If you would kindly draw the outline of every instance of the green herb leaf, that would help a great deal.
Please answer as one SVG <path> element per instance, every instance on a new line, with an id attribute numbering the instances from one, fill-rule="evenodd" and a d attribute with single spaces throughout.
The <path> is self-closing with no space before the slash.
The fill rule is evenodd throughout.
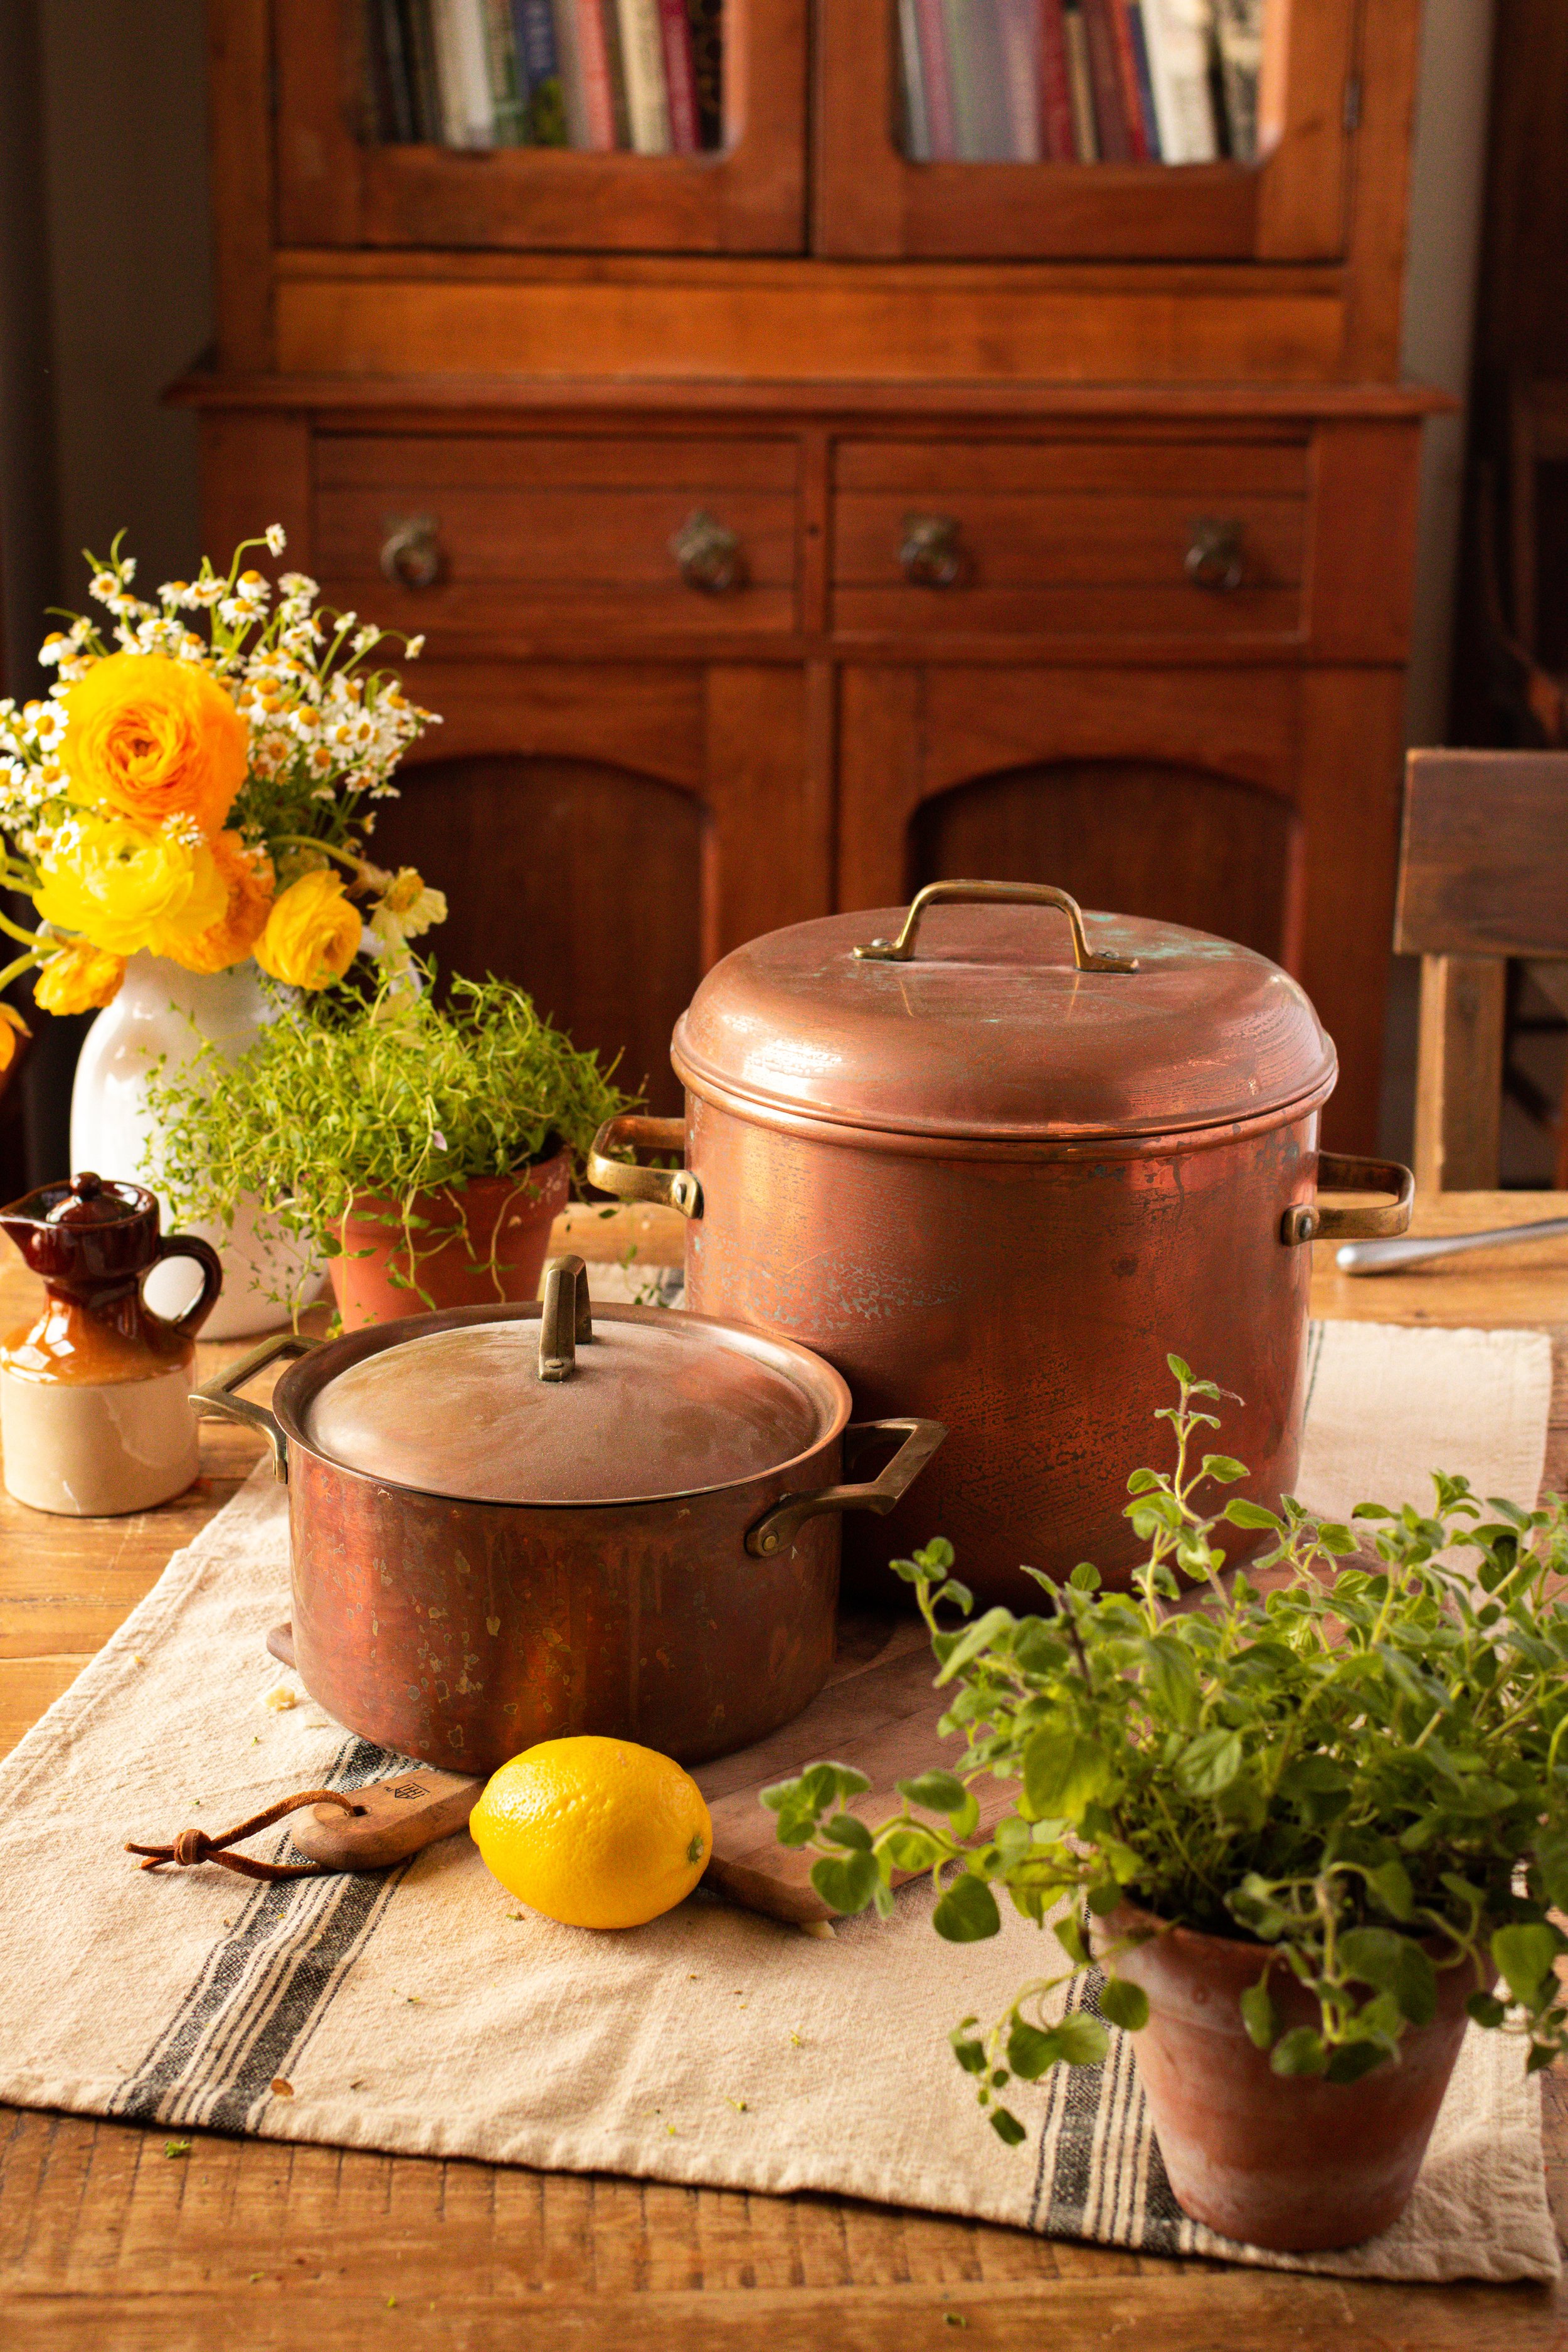
<path id="1" fill-rule="evenodd" d="M 1279 2033 L 1279 2020 L 1265 1980 L 1244 1990 L 1238 1999 L 1245 2029 L 1254 2046 L 1260 2050 L 1269 2050 Z"/>
<path id="2" fill-rule="evenodd" d="M 1026 2128 L 1011 2112 L 996 2105 L 989 2110 L 988 2119 L 998 2137 L 1009 2147 L 1017 2147 L 1028 2137 Z"/>
<path id="3" fill-rule="evenodd" d="M 994 1897 L 984 1881 L 966 1872 L 954 1877 L 942 1893 L 932 1913 L 932 1927 L 946 1940 L 958 1944 L 987 1939 L 999 1932 L 1001 1921 Z"/>
<path id="4" fill-rule="evenodd" d="M 861 1912 L 871 1902 L 879 1881 L 875 1858 L 868 1852 L 854 1852 L 843 1859 L 825 1855 L 815 1863 L 810 1873 L 813 1887 L 833 1910 L 844 1916 Z"/>
<path id="5" fill-rule="evenodd" d="M 1302 2025 L 1289 2031 L 1274 2045 L 1270 2053 L 1270 2066 L 1275 2073 L 1287 2077 L 1320 2075 L 1326 2072 L 1328 2054 L 1321 2034 Z"/>
<path id="6" fill-rule="evenodd" d="M 1109 1787 L 1112 1775 L 1110 1759 L 1099 1744 L 1071 1729 L 1051 1728 L 1034 1733 L 1023 1753 L 1023 1774 L 1026 1794 L 1036 1815 L 1076 1822 L 1080 1819 L 1086 1808 Z"/>
<path id="7" fill-rule="evenodd" d="M 1216 1727 L 1200 1734 L 1187 1743 L 1177 1760 L 1176 1772 L 1182 1786 L 1197 1798 L 1214 1798 L 1229 1786 L 1241 1768 L 1244 1752 L 1241 1741 L 1236 1733 Z"/>
<path id="8" fill-rule="evenodd" d="M 1146 1994 L 1141 1987 L 1127 1979 L 1112 1976 L 1108 1979 L 1100 1995 L 1100 2005 L 1108 2022 L 1130 2032 L 1139 2032 L 1146 2024 L 1149 2014 L 1149 2005 Z"/>
<path id="9" fill-rule="evenodd" d="M 1553 1979 L 1555 1958 L 1562 1946 L 1552 1929 L 1542 1923 L 1509 1926 L 1495 1931 L 1490 1939 L 1490 1951 L 1498 1971 L 1505 1980 L 1514 2000 L 1529 2007 L 1536 2006 L 1549 1979 Z"/>

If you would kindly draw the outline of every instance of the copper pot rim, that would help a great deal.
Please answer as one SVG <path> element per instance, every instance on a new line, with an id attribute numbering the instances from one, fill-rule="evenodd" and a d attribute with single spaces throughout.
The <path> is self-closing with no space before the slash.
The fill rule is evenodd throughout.
<path id="1" fill-rule="evenodd" d="M 805 1449 L 778 1463 L 707 1486 L 620 1496 L 520 1498 L 500 1501 L 398 1482 L 355 1467 L 322 1449 L 306 1433 L 304 1413 L 317 1393 L 353 1364 L 394 1347 L 449 1329 L 500 1322 L 537 1320 L 543 1311 L 540 1301 L 526 1301 L 457 1307 L 365 1327 L 319 1345 L 289 1367 L 277 1382 L 268 1405 L 287 1441 L 289 1456 L 305 1455 L 327 1472 L 380 1494 L 486 1513 L 625 1511 L 749 1491 L 782 1479 L 788 1485 L 806 1476 L 826 1447 L 840 1440 L 853 1415 L 848 1384 L 826 1360 L 797 1342 L 779 1339 L 738 1321 L 673 1309 L 595 1302 L 595 1321 L 635 1323 L 668 1328 L 676 1315 L 683 1327 L 699 1326 L 741 1342 L 742 1350 L 793 1381 L 820 1410 L 818 1433 Z"/>
<path id="2" fill-rule="evenodd" d="M 679 1027 L 670 1055 L 674 1071 L 689 1094 L 709 1107 L 752 1125 L 830 1146 L 879 1152 L 891 1157 L 949 1160 L 980 1162 L 1062 1162 L 1092 1163 L 1181 1157 L 1240 1143 L 1308 1116 L 1323 1106 L 1337 1082 L 1337 1057 L 1324 1076 L 1298 1096 L 1242 1119 L 1227 1118 L 1184 1129 L 1055 1136 L 963 1133 L 936 1129 L 896 1129 L 818 1117 L 719 1083 L 681 1056 Z"/>

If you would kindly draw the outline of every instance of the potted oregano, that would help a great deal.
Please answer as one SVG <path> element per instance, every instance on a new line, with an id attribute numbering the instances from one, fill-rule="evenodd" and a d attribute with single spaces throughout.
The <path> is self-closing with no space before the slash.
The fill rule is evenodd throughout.
<path id="1" fill-rule="evenodd" d="M 1343 2246 L 1385 2229 L 1405 2204 L 1468 2024 L 1517 2036 L 1529 2069 L 1549 2065 L 1568 2038 L 1568 2009 L 1555 1967 L 1568 1942 L 1550 1914 L 1568 1906 L 1568 1603 L 1557 1591 L 1568 1560 L 1568 1514 L 1559 1497 L 1537 1511 L 1473 1496 L 1465 1479 L 1438 1475 L 1431 1511 L 1359 1505 L 1352 1526 L 1316 1523 L 1292 1500 L 1279 1516 L 1217 1491 L 1246 1477 L 1244 1465 L 1202 1447 L 1221 1393 L 1174 1356 L 1173 1465 L 1131 1473 L 1128 1515 L 1147 1552 L 1127 1591 L 1108 1591 L 1087 1563 L 1027 1617 L 994 1607 L 976 1618 L 942 1540 L 893 1567 L 914 1589 L 952 1703 L 940 1729 L 963 1745 L 955 1759 L 899 1784 L 903 1811 L 873 1826 L 853 1810 L 865 1776 L 826 1762 L 766 1792 L 784 1843 L 817 1849 L 813 1883 L 837 1911 L 889 1910 L 897 1875 L 928 1872 L 936 1888 L 935 1931 L 960 1944 L 999 1932 L 998 1894 L 1048 1933 L 1057 1959 L 994 2021 L 963 2020 L 952 2045 L 992 2126 L 1010 2144 L 1026 2137 L 1010 2102 L 1051 2066 L 1099 2061 L 1111 2023 L 1136 2032 L 1139 2071 L 1173 2189 L 1186 2211 L 1230 2237 L 1285 2250 Z M 994 1779 L 1009 1786 L 1003 1816 L 983 1831 L 977 1791 Z M 1061 2012 L 1063 1984 L 1094 1967 L 1095 2000 Z M 1263 1551 L 1238 1573 L 1225 1570 L 1231 1530 Z"/>
<path id="2" fill-rule="evenodd" d="M 438 997 L 433 969 L 405 961 L 374 981 L 312 998 L 280 1000 L 258 1041 L 235 1063 L 214 1062 L 210 1050 L 156 1081 L 153 1093 L 164 1134 L 163 1178 L 179 1215 L 225 1223 L 248 1197 L 259 1202 L 258 1224 L 294 1244 L 293 1259 L 326 1257 L 342 1323 L 350 1328 L 427 1309 L 534 1297 L 551 1231 L 597 1127 L 629 1106 L 598 1061 L 542 1018 L 525 992 L 503 981 L 455 978 Z"/>

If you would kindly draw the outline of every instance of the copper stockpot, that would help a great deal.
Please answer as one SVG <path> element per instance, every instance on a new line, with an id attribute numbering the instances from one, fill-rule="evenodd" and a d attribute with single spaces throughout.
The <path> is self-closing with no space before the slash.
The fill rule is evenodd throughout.
<path id="1" fill-rule="evenodd" d="M 1066 893 L 1042 886 L 952 881 L 923 889 L 910 908 L 835 916 L 767 935 L 736 950 L 710 971 L 675 1032 L 672 1061 L 688 1091 L 685 1122 L 620 1118 L 597 1138 L 590 1177 L 620 1197 L 665 1200 L 688 1217 L 688 1304 L 808 1345 L 839 1367 L 862 1414 L 900 1407 L 942 1419 L 952 1434 L 931 1473 L 880 1528 L 853 1539 L 846 1563 L 887 1587 L 886 1558 L 942 1533 L 957 1547 L 959 1574 L 985 1600 L 1031 1607 L 1039 1596 L 1020 1562 L 1062 1578 L 1081 1559 L 1122 1580 L 1140 1552 L 1124 1516 L 1130 1470 L 1168 1461 L 1169 1351 L 1228 1391 L 1214 1445 L 1250 1465 L 1242 1493 L 1274 1507 L 1298 1475 L 1312 1238 L 1404 1231 L 1414 1180 L 1394 1164 L 1320 1153 L 1317 1121 L 1337 1075 L 1334 1052 L 1300 986 L 1260 955 L 1225 940 L 1159 922 L 1082 912 Z M 1328 1207 L 1319 1195 L 1351 1189 L 1395 1193 L 1385 1206 Z M 627 1165 L 626 1147 L 685 1154 L 679 1171 Z"/>
<path id="2" fill-rule="evenodd" d="M 944 1435 L 929 1419 L 851 1428 L 849 1391 L 837 1371 L 804 1348 L 710 1319 L 658 1309 L 589 1304 L 580 1259 L 551 1268 L 543 1302 L 466 1307 L 373 1327 L 327 1343 L 276 1334 L 195 1394 L 201 1409 L 242 1420 L 265 1434 L 289 1492 L 293 1650 L 305 1687 L 338 1721 L 369 1739 L 431 1764 L 483 1774 L 542 1738 L 587 1732 L 631 1738 L 690 1764 L 748 1746 L 796 1716 L 824 1685 L 834 1654 L 841 1511 L 888 1511 Z M 297 1355 L 265 1408 L 233 1393 L 276 1357 Z M 841 1467 L 875 1442 L 899 1450 L 874 1480 L 841 1485 Z"/>

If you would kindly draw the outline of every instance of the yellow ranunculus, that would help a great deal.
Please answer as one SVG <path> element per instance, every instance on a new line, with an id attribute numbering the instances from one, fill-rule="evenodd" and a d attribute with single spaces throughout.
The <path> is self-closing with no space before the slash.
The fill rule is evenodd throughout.
<path id="1" fill-rule="evenodd" d="M 274 901 L 275 876 L 270 857 L 263 847 L 249 848 L 237 833 L 226 832 L 212 836 L 209 845 L 227 897 L 226 910 L 216 925 L 186 942 L 170 947 L 171 957 L 188 970 L 209 974 L 229 968 L 249 957 L 265 928 Z"/>
<path id="2" fill-rule="evenodd" d="M 276 980 L 308 990 L 319 990 L 342 978 L 359 946 L 362 931 L 361 917 L 345 897 L 342 878 L 333 871 L 315 868 L 300 877 L 276 898 L 265 929 L 254 950 L 257 962 Z"/>
<path id="3" fill-rule="evenodd" d="M 40 918 L 111 954 L 126 956 L 143 949 L 166 956 L 210 929 L 225 917 L 228 894 L 208 842 L 165 829 L 152 829 L 123 819 L 86 816 L 64 830 L 40 865 L 41 883 L 33 898 Z"/>
<path id="4" fill-rule="evenodd" d="M 43 966 L 35 985 L 35 1002 L 43 1009 L 55 1014 L 71 1014 L 106 1006 L 120 991 L 125 966 L 123 956 L 96 948 L 84 939 L 66 942 Z"/>
<path id="5" fill-rule="evenodd" d="M 9 1069 L 17 1053 L 20 1039 L 29 1037 L 32 1033 L 24 1020 L 9 1004 L 0 1002 L 0 1075 Z"/>
<path id="6" fill-rule="evenodd" d="M 151 825 L 185 815 L 209 834 L 221 826 L 246 777 L 249 730 L 228 694 L 205 669 L 165 656 L 117 653 L 95 663 L 71 686 L 67 705 L 68 723 L 60 755 L 75 801 Z"/>

